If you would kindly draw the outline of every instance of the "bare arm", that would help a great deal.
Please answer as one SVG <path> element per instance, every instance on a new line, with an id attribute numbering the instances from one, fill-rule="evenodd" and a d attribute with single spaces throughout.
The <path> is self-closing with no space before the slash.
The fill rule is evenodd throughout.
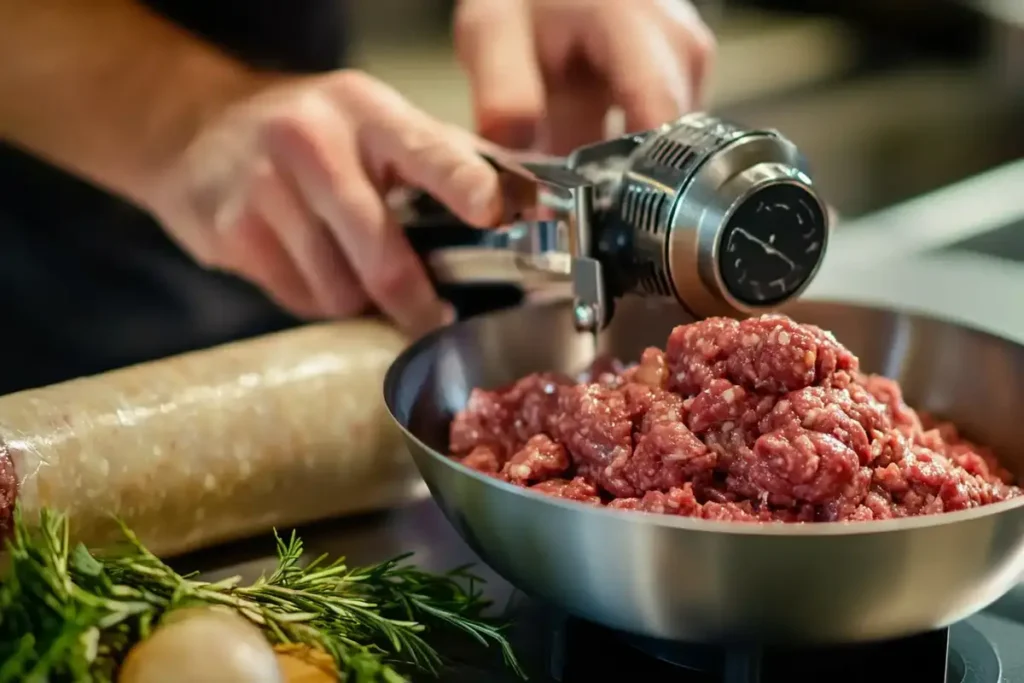
<path id="1" fill-rule="evenodd" d="M 238 63 L 131 0 L 0 0 L 0 140 L 10 142 L 141 204 L 145 202 L 147 191 L 175 154 L 186 145 L 202 122 L 231 102 L 255 89 L 260 78 Z"/>

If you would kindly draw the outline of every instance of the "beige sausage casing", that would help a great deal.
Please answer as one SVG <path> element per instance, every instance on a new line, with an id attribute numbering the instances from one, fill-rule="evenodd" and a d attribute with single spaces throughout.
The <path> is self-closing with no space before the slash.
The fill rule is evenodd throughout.
<path id="1" fill-rule="evenodd" d="M 387 368 L 407 340 L 385 323 L 368 319 L 305 327 L 0 398 L 0 436 L 12 460 L 19 483 L 17 506 L 31 520 L 44 505 L 69 512 L 76 537 L 95 547 L 118 537 L 112 514 L 121 517 L 156 554 L 171 555 L 281 527 L 388 506 L 424 492 L 383 404 L 382 381 Z"/>

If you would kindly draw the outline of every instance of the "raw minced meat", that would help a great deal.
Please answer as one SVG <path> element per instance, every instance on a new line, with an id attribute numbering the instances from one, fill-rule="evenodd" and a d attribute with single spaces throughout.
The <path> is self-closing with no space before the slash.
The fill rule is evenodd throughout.
<path id="1" fill-rule="evenodd" d="M 716 317 L 673 329 L 663 350 L 649 347 L 632 368 L 605 359 L 579 380 L 550 373 L 534 374 L 500 390 L 476 389 L 450 426 L 450 451 L 464 464 L 488 475 L 558 497 L 617 509 L 724 520 L 800 522 L 883 519 L 966 509 L 1010 498 L 1021 493 L 990 451 L 962 438 L 955 427 L 907 407 L 897 382 L 860 372 L 858 359 L 827 332 L 777 314 L 739 321 Z"/>

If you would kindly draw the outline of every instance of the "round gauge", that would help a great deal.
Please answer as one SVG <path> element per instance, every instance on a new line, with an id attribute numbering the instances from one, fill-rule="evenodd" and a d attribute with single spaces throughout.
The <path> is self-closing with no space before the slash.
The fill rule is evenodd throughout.
<path id="1" fill-rule="evenodd" d="M 718 264 L 722 280 L 730 295 L 743 304 L 760 307 L 778 304 L 790 297 L 808 280 L 824 255 L 827 226 L 827 219 L 816 197 L 807 188 L 791 183 L 776 183 L 751 193 L 729 216 L 718 242 Z"/>

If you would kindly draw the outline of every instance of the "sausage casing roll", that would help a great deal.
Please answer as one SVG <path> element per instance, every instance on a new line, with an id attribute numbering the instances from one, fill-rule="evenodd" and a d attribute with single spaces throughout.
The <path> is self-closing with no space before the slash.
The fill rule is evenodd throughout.
<path id="1" fill-rule="evenodd" d="M 424 489 L 383 404 L 382 381 L 389 364 L 407 343 L 401 334 L 381 321 L 366 319 L 310 326 L 50 386 L 0 397 L 0 530 L 9 529 L 14 505 L 31 521 L 43 506 L 69 512 L 75 538 L 95 547 L 118 538 L 115 516 L 129 525 L 152 551 L 166 557 L 281 527 L 386 507 L 423 494 Z"/>

